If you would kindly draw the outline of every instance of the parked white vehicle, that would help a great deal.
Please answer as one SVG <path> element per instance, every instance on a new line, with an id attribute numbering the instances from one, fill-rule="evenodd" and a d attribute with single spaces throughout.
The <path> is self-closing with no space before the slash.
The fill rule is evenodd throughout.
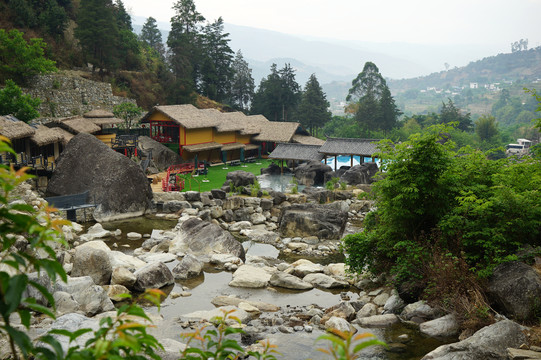
<path id="1" fill-rule="evenodd" d="M 516 144 L 509 144 L 505 147 L 507 148 L 506 153 L 507 156 L 520 155 L 518 156 L 522 155 L 527 154 L 532 143 L 530 140 L 524 139 L 518 139 Z"/>

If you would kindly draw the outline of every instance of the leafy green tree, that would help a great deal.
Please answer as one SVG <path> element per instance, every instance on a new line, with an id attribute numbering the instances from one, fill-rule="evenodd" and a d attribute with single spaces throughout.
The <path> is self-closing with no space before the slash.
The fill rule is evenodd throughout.
<path id="1" fill-rule="evenodd" d="M 162 39 L 162 35 L 160 31 L 157 26 L 156 19 L 149 17 L 143 26 L 141 31 L 140 40 L 153 49 L 162 56 L 164 55 L 165 51 Z"/>
<path id="2" fill-rule="evenodd" d="M 12 79 L 18 83 L 23 83 L 31 77 L 37 75 L 57 71 L 55 62 L 46 58 L 44 52 L 46 45 L 41 39 L 34 38 L 27 42 L 23 37 L 23 33 L 15 29 L 8 32 L 0 28 L 0 59 L 3 59 L 0 63 L 0 82 L 3 83 L 8 79 Z"/>
<path id="3" fill-rule="evenodd" d="M 231 105 L 235 108 L 242 111 L 247 111 L 254 96 L 255 86 L 254 80 L 252 76 L 252 69 L 250 69 L 248 64 L 244 59 L 240 50 L 239 49 L 233 61 L 232 66 L 233 73 L 230 92 L 231 96 Z"/>
<path id="4" fill-rule="evenodd" d="M 493 116 L 482 116 L 476 121 L 475 126 L 475 132 L 481 141 L 489 141 L 498 134 L 498 128 L 496 120 Z"/>
<path id="5" fill-rule="evenodd" d="M 11 80 L 7 80 L 4 88 L 0 90 L 0 115 L 8 115 L 10 114 L 22 121 L 28 122 L 33 119 L 39 117 L 38 108 L 42 101 L 38 98 L 34 98 L 29 95 L 24 95 L 19 87 Z"/>
<path id="6" fill-rule="evenodd" d="M 329 107 L 329 103 L 326 98 L 326 96 L 317 79 L 314 73 L 312 74 L 305 86 L 305 88 L 301 95 L 301 99 L 297 111 L 297 118 L 299 121 L 305 128 L 310 129 L 310 133 L 315 136 L 317 136 L 318 130 L 331 120 L 332 114 L 328 109 Z"/>
<path id="7" fill-rule="evenodd" d="M 75 30 L 75 36 L 80 42 L 84 57 L 86 62 L 93 65 L 92 69 L 93 73 L 98 67 L 101 75 L 106 71 L 116 70 L 118 63 L 119 32 L 114 12 L 114 7 L 111 0 L 82 0 L 78 14 L 77 27 Z"/>
<path id="8" fill-rule="evenodd" d="M 113 112 L 115 116 L 124 120 L 122 127 L 126 129 L 130 129 L 135 127 L 139 123 L 140 117 L 142 113 L 142 109 L 136 105 L 130 102 L 125 102 L 114 107 Z"/>
<path id="9" fill-rule="evenodd" d="M 433 254 L 443 254 L 466 264 L 466 272 L 474 271 L 480 277 L 487 276 L 498 263 L 516 259 L 516 254 L 521 248 L 536 245 L 541 232 L 541 195 L 538 190 L 541 179 L 541 162 L 526 158 L 519 163 L 511 159 L 489 160 L 487 154 L 466 147 L 456 154 L 454 141 L 449 140 L 450 127 L 442 125 L 428 128 L 423 134 L 415 134 L 407 141 L 400 144 L 382 143 L 379 157 L 383 160 L 385 174 L 372 187 L 377 209 L 366 216 L 364 232 L 348 236 L 344 240 L 349 265 L 356 271 L 362 271 L 366 266 L 374 273 L 389 272 L 398 286 L 415 281 L 422 290 L 431 280 L 426 276 L 436 267 L 441 266 Z"/>
<path id="10" fill-rule="evenodd" d="M 352 85 L 345 100 L 351 103 L 348 107 L 349 112 L 354 113 L 356 119 L 364 133 L 376 130 L 381 130 L 388 131 L 396 126 L 398 117 L 401 113 L 396 105 L 384 78 L 380 73 L 378 68 L 373 62 L 367 62 L 364 66 L 363 71 L 352 81 Z"/>
<path id="11" fill-rule="evenodd" d="M 56 0 L 50 0 L 45 3 L 44 8 L 39 11 L 38 21 L 47 33 L 53 36 L 58 39 L 63 35 L 67 27 L 68 23 L 68 15 L 66 9 L 58 4 Z"/>
<path id="12" fill-rule="evenodd" d="M 445 124 L 453 122 L 459 123 L 458 124 L 457 128 L 463 131 L 471 131 L 473 128 L 473 124 L 471 118 L 470 119 L 471 114 L 469 113 L 463 114 L 459 108 L 455 106 L 455 105 L 451 99 L 448 99 L 447 104 L 442 102 L 442 106 L 440 114 L 440 121 Z"/>

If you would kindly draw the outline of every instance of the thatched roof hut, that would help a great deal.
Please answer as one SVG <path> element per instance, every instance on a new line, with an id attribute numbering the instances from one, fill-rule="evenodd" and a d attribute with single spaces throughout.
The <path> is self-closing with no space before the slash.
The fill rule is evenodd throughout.
<path id="1" fill-rule="evenodd" d="M 211 127 L 217 126 L 220 122 L 218 117 L 208 111 L 203 111 L 190 104 L 185 104 L 183 105 L 164 105 L 156 106 L 143 117 L 142 122 L 146 122 L 151 115 L 158 111 L 170 120 L 182 126 L 187 129 L 191 129 Z"/>
<path id="2" fill-rule="evenodd" d="M 106 125 L 110 125 L 123 123 L 123 120 L 115 117 L 114 114 L 108 111 L 100 109 L 95 109 L 84 114 L 83 117 L 90 120 L 95 124 L 99 126 Z"/>
<path id="3" fill-rule="evenodd" d="M 309 161 L 320 161 L 323 159 L 323 155 L 319 153 L 320 145 L 307 145 L 292 143 L 281 143 L 269 154 L 269 158 L 286 160 Z"/>
<path id="4" fill-rule="evenodd" d="M 365 139 L 343 138 L 327 138 L 327 140 L 320 148 L 319 152 L 326 155 L 347 155 L 372 157 L 372 155 L 378 152 L 377 144 L 380 140 L 376 139 Z"/>
<path id="5" fill-rule="evenodd" d="M 58 126 L 64 129 L 73 134 L 86 133 L 93 134 L 100 131 L 102 129 L 87 118 L 76 116 L 72 117 L 53 120 L 46 125 L 49 127 L 53 127 Z"/>
<path id="6" fill-rule="evenodd" d="M 15 140 L 32 136 L 36 130 L 29 125 L 11 115 L 7 115 L 5 116 L 0 116 L 0 134 L 11 140 Z"/>
<path id="7" fill-rule="evenodd" d="M 64 131 L 64 130 L 57 128 L 49 128 L 43 125 L 37 125 L 35 128 L 35 132 L 30 138 L 33 143 L 40 147 L 55 143 L 64 142 L 64 136 L 56 129 Z"/>

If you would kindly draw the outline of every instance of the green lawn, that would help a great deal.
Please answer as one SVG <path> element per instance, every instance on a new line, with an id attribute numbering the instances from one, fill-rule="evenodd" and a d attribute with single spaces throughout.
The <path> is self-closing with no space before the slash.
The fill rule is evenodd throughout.
<path id="1" fill-rule="evenodd" d="M 229 169 L 223 169 L 225 165 L 217 165 L 208 168 L 208 174 L 205 176 L 202 175 L 194 177 L 191 181 L 191 190 L 203 192 L 221 188 L 226 180 L 227 173 L 239 170 L 250 172 L 256 175 L 256 176 L 261 174 L 260 169 L 268 167 L 272 160 L 262 159 L 256 163 L 251 163 L 245 164 L 247 167 L 239 166 L 227 166 Z M 185 187 L 183 191 L 190 191 L 190 180 L 185 180 Z M 208 179 L 210 182 L 203 182 L 204 179 Z"/>

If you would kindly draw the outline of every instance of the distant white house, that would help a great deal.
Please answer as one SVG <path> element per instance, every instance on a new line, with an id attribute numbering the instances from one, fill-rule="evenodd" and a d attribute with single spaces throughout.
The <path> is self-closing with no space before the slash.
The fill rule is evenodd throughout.
<path id="1" fill-rule="evenodd" d="M 479 86 L 477 82 L 470 82 L 470 89 L 477 89 L 478 87 Z"/>

